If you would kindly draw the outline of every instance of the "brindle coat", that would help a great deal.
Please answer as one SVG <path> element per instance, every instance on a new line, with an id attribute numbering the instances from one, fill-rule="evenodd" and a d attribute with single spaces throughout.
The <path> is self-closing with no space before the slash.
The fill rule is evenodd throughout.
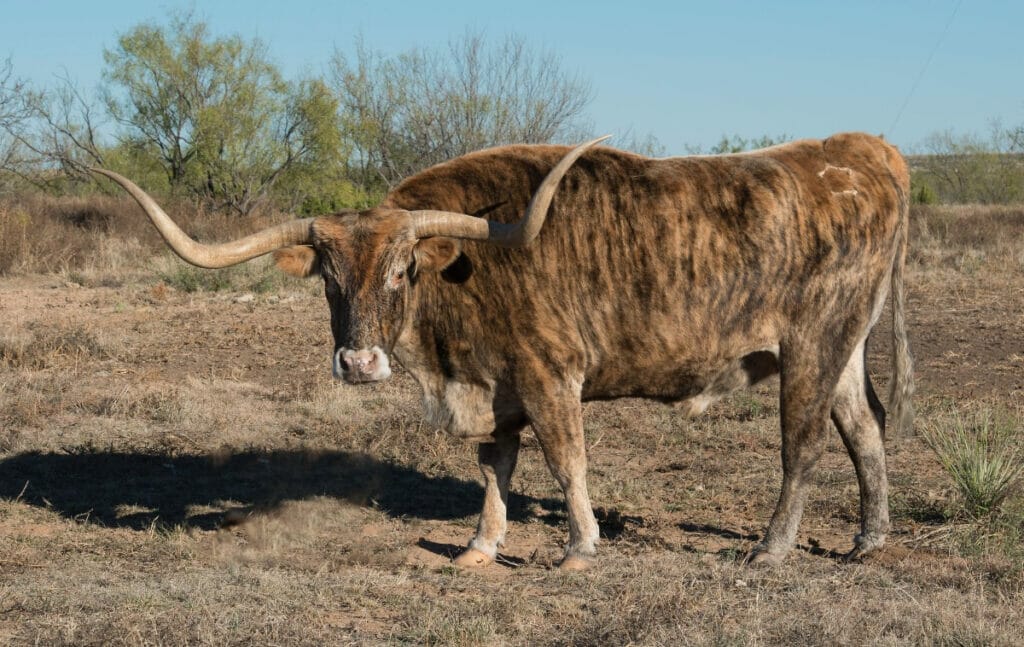
<path id="1" fill-rule="evenodd" d="M 860 485 L 862 524 L 851 555 L 860 555 L 882 546 L 889 527 L 883 430 L 885 415 L 864 367 L 866 337 L 880 315 L 891 284 L 894 299 L 895 413 L 899 427 L 910 423 L 911 368 L 903 320 L 903 280 L 908 222 L 909 171 L 897 150 L 877 137 L 843 133 L 824 140 L 805 140 L 740 155 L 651 159 L 608 148 L 590 149 L 563 178 L 538 239 L 525 248 L 504 248 L 481 242 L 411 236 L 407 210 L 430 209 L 467 213 L 502 222 L 517 221 L 543 177 L 569 149 L 555 146 L 511 146 L 474 153 L 421 172 L 397 186 L 378 209 L 319 218 L 313 223 L 314 245 L 278 252 L 280 266 L 297 274 L 323 274 L 337 350 L 382 348 L 362 361 L 371 363 L 391 352 L 421 385 L 428 419 L 451 433 L 479 441 L 479 461 L 486 485 L 480 525 L 468 551 L 483 561 L 494 556 L 505 535 L 507 493 L 524 425 L 531 424 L 567 500 L 570 533 L 564 565 L 579 566 L 594 556 L 598 530 L 587 491 L 581 401 L 636 396 L 679 402 L 694 414 L 725 393 L 779 372 L 783 475 L 781 495 L 763 541 L 751 555 L 755 562 L 777 563 L 793 546 L 812 471 L 823 449 L 831 418 L 850 453 Z"/>

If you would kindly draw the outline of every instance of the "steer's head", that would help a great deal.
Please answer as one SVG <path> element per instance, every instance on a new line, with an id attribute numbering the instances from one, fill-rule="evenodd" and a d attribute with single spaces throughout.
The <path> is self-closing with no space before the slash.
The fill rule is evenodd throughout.
<path id="1" fill-rule="evenodd" d="M 424 272 L 440 272 L 458 257 L 461 239 L 479 240 L 508 247 L 527 245 L 539 233 L 558 182 L 580 155 L 607 137 L 584 143 L 568 153 L 547 175 L 532 198 L 521 221 L 513 224 L 495 223 L 461 213 L 426 210 L 410 211 L 382 208 L 291 221 L 231 242 L 215 245 L 198 244 L 179 229 L 154 200 L 128 179 L 107 170 L 93 169 L 118 183 L 138 201 L 170 247 L 184 260 L 200 267 L 219 268 L 237 264 L 273 251 L 279 267 L 290 274 L 301 276 L 321 275 L 324 281 L 334 339 L 333 370 L 335 377 L 354 383 L 381 380 L 390 376 L 389 355 L 401 331 L 416 279 Z"/>
<path id="2" fill-rule="evenodd" d="M 424 237 L 417 233 L 417 224 L 424 220 L 421 214 L 402 210 L 379 208 L 361 212 L 343 213 L 314 219 L 311 226 L 311 244 L 294 246 L 276 251 L 274 255 L 279 268 L 290 274 L 301 277 L 319 274 L 322 278 L 331 315 L 331 327 L 334 339 L 333 372 L 335 377 L 352 383 L 383 380 L 391 375 L 389 355 L 403 326 L 413 287 L 427 272 L 440 272 L 458 257 L 460 249 L 459 239 L 440 235 Z"/>

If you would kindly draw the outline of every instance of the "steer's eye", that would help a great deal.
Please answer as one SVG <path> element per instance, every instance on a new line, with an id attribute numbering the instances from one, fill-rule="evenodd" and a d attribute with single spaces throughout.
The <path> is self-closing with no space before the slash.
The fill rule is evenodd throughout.
<path id="1" fill-rule="evenodd" d="M 405 272 L 404 270 L 400 270 L 395 272 L 389 282 L 390 288 L 397 288 L 402 285 L 403 279 L 404 281 Z"/>

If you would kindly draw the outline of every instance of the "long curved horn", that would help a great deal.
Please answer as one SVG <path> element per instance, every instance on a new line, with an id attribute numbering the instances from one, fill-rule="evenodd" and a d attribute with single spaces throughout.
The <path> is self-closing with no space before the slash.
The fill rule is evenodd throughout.
<path id="1" fill-rule="evenodd" d="M 418 239 L 438 236 L 486 241 L 500 246 L 515 247 L 529 244 L 539 233 L 545 221 L 550 204 L 558 184 L 567 171 L 584 152 L 611 136 L 607 135 L 579 145 L 567 154 L 546 176 L 532 198 L 522 219 L 514 224 L 497 223 L 461 213 L 427 210 L 413 211 L 413 232 Z"/>
<path id="2" fill-rule="evenodd" d="M 214 269 L 235 265 L 284 247 L 312 243 L 311 225 L 314 219 L 309 218 L 283 223 L 230 242 L 209 245 L 196 242 L 177 226 L 152 197 L 127 178 L 106 169 L 90 167 L 90 171 L 107 177 L 117 183 L 137 201 L 171 249 L 186 262 L 200 267 Z"/>

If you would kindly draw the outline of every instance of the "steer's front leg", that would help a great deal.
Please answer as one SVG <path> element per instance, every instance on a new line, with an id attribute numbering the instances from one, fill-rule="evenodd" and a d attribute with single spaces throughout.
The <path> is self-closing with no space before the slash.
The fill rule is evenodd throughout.
<path id="1" fill-rule="evenodd" d="M 499 546 L 503 545 L 507 526 L 507 504 L 510 481 L 516 465 L 520 443 L 520 435 L 518 431 L 497 435 L 493 443 L 481 443 L 478 447 L 478 462 L 485 481 L 484 505 L 479 521 L 476 535 L 470 543 L 468 548 L 455 558 L 454 563 L 459 566 L 486 566 L 494 561 Z"/>
<path id="2" fill-rule="evenodd" d="M 560 568 L 568 570 L 580 570 L 587 567 L 596 555 L 596 544 L 599 538 L 599 528 L 590 503 L 586 480 L 587 463 L 582 421 L 582 408 L 578 389 L 558 389 L 557 395 L 550 394 L 540 402 L 527 404 L 528 412 L 534 429 L 543 450 L 548 467 L 562 488 L 567 505 L 569 528 L 569 540 Z"/>

